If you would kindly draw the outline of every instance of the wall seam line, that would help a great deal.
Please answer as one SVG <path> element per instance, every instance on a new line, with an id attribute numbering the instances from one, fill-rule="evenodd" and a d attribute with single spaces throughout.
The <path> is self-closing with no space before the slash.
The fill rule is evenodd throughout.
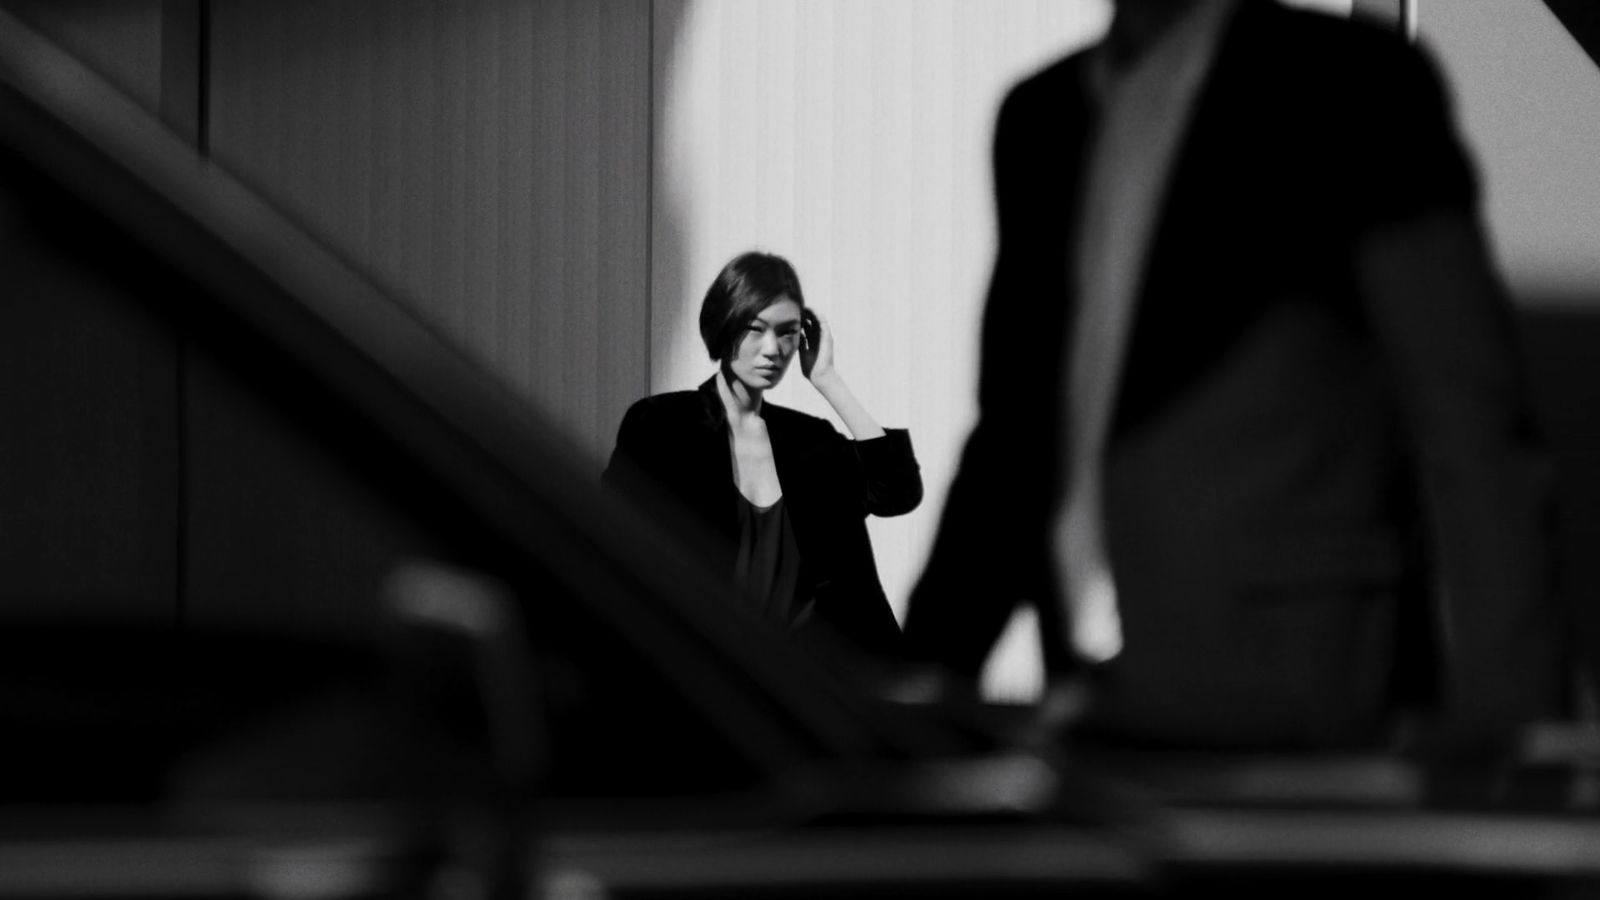
<path id="1" fill-rule="evenodd" d="M 654 257 L 656 146 L 656 59 L 657 0 L 650 0 L 647 16 L 647 68 L 645 81 L 647 113 L 645 151 L 645 223 L 644 233 L 645 247 L 644 340 L 644 396 L 653 393 L 655 385 L 653 367 L 653 333 Z"/>

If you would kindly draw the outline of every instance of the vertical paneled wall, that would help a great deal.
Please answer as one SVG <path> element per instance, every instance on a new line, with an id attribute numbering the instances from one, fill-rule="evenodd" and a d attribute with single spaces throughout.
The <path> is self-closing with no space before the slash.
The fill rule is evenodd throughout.
<path id="1" fill-rule="evenodd" d="M 646 322 L 650 7 L 634 0 L 478 0 L 445 6 L 423 1 L 342 2 L 220 2 L 211 5 L 210 144 L 214 159 L 257 186 L 398 294 L 413 311 L 531 402 L 553 415 L 597 460 L 627 404 L 648 389 Z"/>
<path id="2" fill-rule="evenodd" d="M 1109 20 L 1109 4 L 1087 0 L 873 0 L 657 0 L 655 36 L 655 173 L 652 230 L 652 389 L 690 388 L 712 372 L 696 333 L 696 316 L 705 288 L 728 257 L 757 246 L 791 258 L 809 299 L 836 327 L 838 369 L 882 424 L 910 428 L 928 487 L 923 507 L 908 517 L 870 522 L 884 585 L 899 613 L 922 564 L 975 407 L 977 328 L 994 246 L 989 152 L 994 119 L 1005 88 L 1023 74 L 1099 35 Z M 826 406 L 796 372 L 772 395 L 777 402 L 826 415 Z"/>
<path id="3" fill-rule="evenodd" d="M 131 253 L 119 252 L 95 216 L 9 154 L 0 157 L 0 370 L 0 612 L 5 620 L 69 618 L 162 624 L 174 622 L 178 572 L 178 370 L 176 337 L 141 309 L 139 290 L 172 289 L 172 281 Z"/>
<path id="4" fill-rule="evenodd" d="M 115 252 L 95 215 L 49 184 L 34 168 L 8 154 L 0 162 L 0 462 L 0 618 L 68 618 L 158 624 L 175 622 L 178 577 L 178 351 L 175 337 L 138 308 L 138 294 L 126 285 L 172 286 L 133 255 Z M 159 104 L 162 18 L 159 0 L 3 0 L 0 11 L 70 52 L 153 114 Z"/>

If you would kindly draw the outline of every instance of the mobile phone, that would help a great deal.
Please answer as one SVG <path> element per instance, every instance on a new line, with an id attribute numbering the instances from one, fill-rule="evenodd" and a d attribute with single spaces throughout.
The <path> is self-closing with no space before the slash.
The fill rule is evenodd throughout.
<path id="1" fill-rule="evenodd" d="M 802 335 L 805 345 L 809 348 L 814 348 L 820 339 L 820 324 L 814 312 L 806 308 L 802 313 Z"/>

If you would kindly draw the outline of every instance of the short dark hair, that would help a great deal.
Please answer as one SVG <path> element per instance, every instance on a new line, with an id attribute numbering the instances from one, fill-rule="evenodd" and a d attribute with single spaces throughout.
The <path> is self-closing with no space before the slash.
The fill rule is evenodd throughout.
<path id="1" fill-rule="evenodd" d="M 736 340 L 763 309 L 786 297 L 804 308 L 804 301 L 797 273 L 788 261 L 774 254 L 752 251 L 739 255 L 726 264 L 710 286 L 702 303 L 699 319 L 700 333 L 712 361 L 722 361 L 733 348 Z"/>

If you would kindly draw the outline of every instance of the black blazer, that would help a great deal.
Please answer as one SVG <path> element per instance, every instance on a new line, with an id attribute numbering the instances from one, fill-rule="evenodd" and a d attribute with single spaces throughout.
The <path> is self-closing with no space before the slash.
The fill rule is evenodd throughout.
<path id="1" fill-rule="evenodd" d="M 1099 675 L 1095 720 L 1111 731 L 1178 743 L 1316 745 L 1358 742 L 1383 734 L 1392 709 L 1417 701 L 1493 716 L 1538 713 L 1555 680 L 1543 539 L 1544 463 L 1531 446 L 1520 402 L 1508 314 L 1482 253 L 1428 263 L 1483 271 L 1480 289 L 1446 297 L 1425 289 L 1380 299 L 1367 289 L 1354 249 L 1372 236 L 1438 215 L 1475 223 L 1477 188 L 1429 60 L 1395 35 L 1370 26 L 1247 0 L 1228 25 L 1176 157 L 1145 263 L 1106 449 L 1103 491 L 1109 559 L 1118 585 L 1125 651 Z M 1072 290 L 1072 226 L 1092 124 L 1081 55 L 1067 58 L 1013 88 L 1000 111 L 993 152 L 1000 242 L 983 325 L 979 415 L 947 502 L 929 564 L 912 597 L 905 634 L 913 655 L 974 675 L 1016 602 L 1038 605 L 1049 666 L 1072 670 L 1051 568 L 1050 529 L 1069 429 L 1058 415 Z"/>
<path id="2" fill-rule="evenodd" d="M 895 516 L 914 510 L 923 496 L 920 472 L 907 431 L 888 428 L 882 438 L 855 442 L 839 434 L 828 421 L 764 401 L 760 412 L 767 426 L 784 500 L 801 556 L 800 598 L 814 601 L 813 616 L 797 629 L 802 642 L 828 653 L 839 636 L 874 657 L 893 660 L 900 656 L 900 630 L 880 582 L 864 516 Z M 731 573 L 737 545 L 738 503 L 726 415 L 713 378 L 696 390 L 665 393 L 636 401 L 625 414 L 603 481 L 668 519 L 684 510 L 704 526 L 710 539 L 700 549 L 717 572 Z"/>

